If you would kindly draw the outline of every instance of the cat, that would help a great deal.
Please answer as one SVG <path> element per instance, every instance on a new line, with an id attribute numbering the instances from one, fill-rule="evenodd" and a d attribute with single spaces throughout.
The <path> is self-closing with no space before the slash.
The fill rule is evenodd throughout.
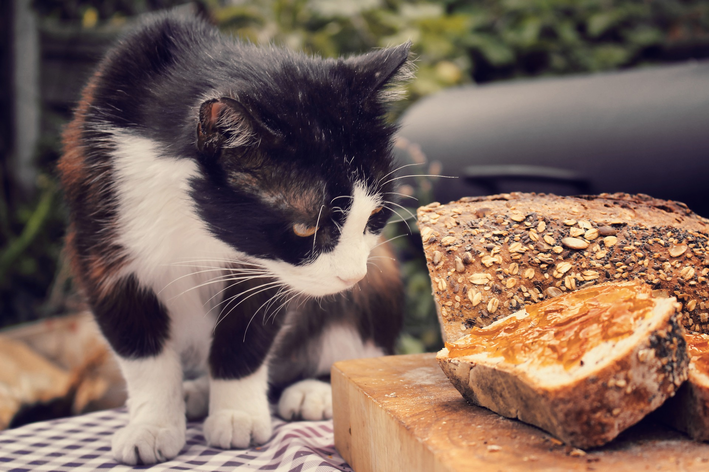
<path id="1" fill-rule="evenodd" d="M 276 47 L 261 47 L 221 35 L 215 27 L 200 19 L 161 13 L 122 38 L 97 66 L 64 133 L 64 149 L 58 168 L 70 216 L 65 245 L 74 276 L 116 357 L 127 383 L 129 420 L 112 438 L 112 454 L 123 464 L 150 464 L 174 458 L 185 444 L 186 418 L 204 418 L 204 436 L 209 445 L 225 449 L 264 444 L 272 434 L 268 394 L 279 396 L 276 411 L 285 419 L 326 419 L 332 417 L 331 390 L 327 378 L 332 362 L 342 359 L 392 354 L 402 322 L 403 291 L 397 265 L 380 234 L 397 207 L 391 140 L 396 127 L 385 119 L 387 103 L 398 98 L 397 84 L 411 76 L 410 43 L 347 58 L 325 59 Z"/>

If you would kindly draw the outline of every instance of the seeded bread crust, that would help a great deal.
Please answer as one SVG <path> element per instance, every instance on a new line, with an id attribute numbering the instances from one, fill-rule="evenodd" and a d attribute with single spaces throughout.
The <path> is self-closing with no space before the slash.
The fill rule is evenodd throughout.
<path id="1" fill-rule="evenodd" d="M 471 403 L 488 408 L 506 417 L 516 418 L 544 429 L 568 444 L 580 448 L 601 446 L 657 408 L 672 395 L 687 377 L 688 358 L 674 302 L 666 298 L 659 304 L 652 324 L 645 333 L 637 334 L 638 341 L 620 348 L 609 347 L 607 356 L 595 369 L 582 375 L 570 374 L 567 383 L 550 385 L 530 375 L 530 366 L 509 364 L 500 358 L 483 358 L 479 356 L 451 357 L 445 348 L 437 354 L 437 359 L 442 369 L 462 395 Z"/>
<path id="2" fill-rule="evenodd" d="M 541 194 L 513 193 L 465 199 L 445 205 L 434 203 L 418 209 L 418 221 L 444 340 L 457 340 L 475 326 L 485 326 L 527 305 L 593 284 L 636 278 L 675 297 L 682 303 L 680 322 L 691 331 L 709 332 L 709 221 L 693 213 L 682 203 L 655 199 L 645 195 L 603 194 L 597 196 L 563 197 Z"/>

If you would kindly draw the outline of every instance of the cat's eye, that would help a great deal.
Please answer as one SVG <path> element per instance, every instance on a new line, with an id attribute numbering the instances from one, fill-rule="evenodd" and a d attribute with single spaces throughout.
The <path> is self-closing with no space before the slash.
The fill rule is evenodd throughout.
<path id="1" fill-rule="evenodd" d="M 311 236 L 319 229 L 315 226 L 310 226 L 301 223 L 293 224 L 293 231 L 297 236 L 302 237 L 307 237 Z"/>
<path id="2" fill-rule="evenodd" d="M 383 207 L 379 207 L 375 208 L 371 213 L 370 216 L 372 216 L 378 213 L 382 210 Z"/>

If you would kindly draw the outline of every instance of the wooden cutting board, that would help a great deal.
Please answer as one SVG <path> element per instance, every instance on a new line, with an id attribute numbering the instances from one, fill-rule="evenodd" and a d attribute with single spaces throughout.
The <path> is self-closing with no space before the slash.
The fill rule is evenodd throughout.
<path id="1" fill-rule="evenodd" d="M 658 471 L 709 471 L 709 444 L 696 442 L 648 418 L 626 431 L 606 446 L 584 452 L 567 446 L 543 431 L 515 420 L 504 418 L 486 409 L 468 404 L 441 371 L 433 354 L 423 354 L 355 360 L 336 363 L 332 369 L 333 409 L 336 448 L 356 472 L 431 472 L 454 471 L 477 472 L 500 471 L 565 471 L 610 470 L 615 472 Z"/>

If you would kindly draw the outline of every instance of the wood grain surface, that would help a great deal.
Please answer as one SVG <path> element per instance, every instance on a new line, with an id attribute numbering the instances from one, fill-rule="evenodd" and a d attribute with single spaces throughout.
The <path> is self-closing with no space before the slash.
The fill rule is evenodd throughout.
<path id="1" fill-rule="evenodd" d="M 611 470 L 615 472 L 636 471 L 709 471 L 709 444 L 693 441 L 649 417 L 627 430 L 606 446 L 586 451 L 570 448 L 543 431 L 515 420 L 504 418 L 488 410 L 468 404 L 441 371 L 433 353 L 346 361 L 335 364 L 332 370 L 333 406 L 336 447 L 356 472 L 419 472 L 459 471 L 474 472 L 503 471 L 562 471 Z"/>

